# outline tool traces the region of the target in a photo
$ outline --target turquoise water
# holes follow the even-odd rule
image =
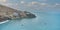
[[[42,12],[38,10],[32,10],[34,11],[30,10],[30,12],[36,15],[38,17],[31,19],[26,19],[16,20],[12,20],[7,23],[3,24],[0,24],[0,30],[60,30],[60,13],[58,12]]]

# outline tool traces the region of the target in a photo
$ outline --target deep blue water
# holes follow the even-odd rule
[[[32,10],[34,11],[31,10],[27,10],[36,15],[36,18],[30,19],[26,19],[16,20],[12,20],[9,22],[4,24],[0,24],[0,30],[60,30],[60,13],[55,11],[56,12],[42,12],[38,10]]]

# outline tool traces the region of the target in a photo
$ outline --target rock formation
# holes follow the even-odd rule
[[[21,11],[14,9],[12,9],[12,8],[1,5],[0,6],[0,21],[11,20],[11,19],[22,18],[33,18],[37,17],[33,14],[29,12],[25,11]]]

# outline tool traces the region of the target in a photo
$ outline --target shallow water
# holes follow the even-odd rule
[[[31,10],[29,11],[36,15],[36,18],[28,19],[15,20],[12,20],[7,23],[3,24],[0,24],[0,30],[60,30],[60,23],[59,25],[60,19],[60,13],[58,12],[42,12],[38,10],[32,10],[34,11]]]

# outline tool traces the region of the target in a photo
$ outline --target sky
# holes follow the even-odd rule
[[[0,4],[10,7],[17,9],[19,9],[23,10],[27,9],[40,10],[55,10],[60,11],[60,0],[0,0]]]

